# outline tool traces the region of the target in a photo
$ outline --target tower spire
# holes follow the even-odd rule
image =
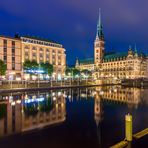
[[[101,8],[99,8],[99,26],[101,26]]]
[[[101,8],[99,8],[99,17],[97,25],[97,31],[96,38],[100,38],[98,39],[104,40],[103,28],[101,20]]]
[[[99,9],[99,16],[97,24],[97,29],[96,38],[94,44],[94,54],[95,64],[97,64],[103,61],[104,54],[105,44],[103,30],[101,18],[101,9]]]

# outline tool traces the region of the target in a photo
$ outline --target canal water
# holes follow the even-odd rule
[[[29,92],[5,94],[0,94],[0,148],[70,148],[107,148],[125,139],[125,115],[129,113],[133,116],[133,133],[136,133],[148,127],[148,89],[128,88],[121,88],[121,86],[113,86],[109,87],[98,87],[77,89],[54,90]],[[131,143],[129,143],[128,148],[148,148],[148,135],[138,140],[135,140]]]

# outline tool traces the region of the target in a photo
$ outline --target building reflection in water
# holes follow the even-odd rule
[[[136,109],[138,106],[138,105],[142,100],[144,91],[145,91],[147,90],[143,90],[138,88],[123,88],[119,87],[115,86],[117,87],[108,87],[100,88],[96,88],[96,93],[98,93],[101,97],[101,99],[111,101],[125,103],[127,104],[129,108],[135,107]]]
[[[118,86],[107,86],[103,87],[76,89],[70,89],[57,91],[43,92],[45,93],[37,92],[20,95],[9,95],[9,97],[3,96],[1,94],[0,98],[5,100],[0,102],[0,137],[2,137],[16,133],[19,133],[55,124],[62,123],[66,120],[66,100],[73,103],[74,99],[79,102],[79,99],[94,99],[94,119],[96,123],[96,130],[98,142],[101,147],[101,123],[103,120],[103,115],[105,111],[103,109],[103,101],[111,101],[117,103],[124,103],[128,105],[129,111],[133,108],[138,108],[138,104],[142,101],[148,103],[147,101],[148,92],[146,89],[130,88],[122,88]]]
[[[38,94],[38,96],[32,94],[28,95],[13,96],[13,100],[11,96],[7,97],[5,101],[1,102],[0,107],[1,111],[0,124],[0,137],[2,137],[16,133],[20,133],[26,131],[32,130],[37,128],[41,128],[47,126],[61,123],[65,121],[66,111],[66,107],[65,98],[63,94],[59,92],[55,92],[51,93],[48,93]]]
[[[97,133],[97,137],[99,145],[100,148],[101,146],[101,123],[103,114],[103,110],[102,106],[103,108],[102,103],[101,96],[97,93],[95,93],[94,96],[94,119],[96,123]]]
[[[115,87],[108,86],[106,87],[98,87],[93,91],[94,97],[94,119],[96,123],[97,129],[97,135],[99,147],[101,147],[101,123],[103,119],[103,101],[111,101],[115,103],[126,103],[128,108],[128,110],[130,113],[132,109],[135,108],[137,109],[138,108],[138,104],[143,101],[145,103],[147,103],[146,98],[148,96],[148,92],[147,89],[131,88],[122,88],[117,86]],[[129,141],[128,146],[129,148],[131,147],[131,143]]]

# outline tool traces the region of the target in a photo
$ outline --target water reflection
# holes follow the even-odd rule
[[[101,146],[101,122],[103,119],[103,109],[101,97],[99,94],[99,93],[96,92],[94,96],[94,119],[96,123],[97,134],[98,142],[99,146]]]
[[[93,103],[93,118],[95,122],[95,130],[97,137],[96,141],[98,147],[102,147],[103,143],[102,137],[104,131],[108,133],[105,128],[102,128],[102,124],[107,122],[107,126],[110,126],[112,123],[111,119],[106,121],[106,118],[110,118],[111,115],[106,110],[106,103],[111,103],[119,105],[120,108],[122,104],[128,108],[125,112],[127,113],[133,110],[137,110],[140,104],[148,104],[148,89],[130,88],[122,88],[119,86],[105,86],[107,87],[84,88],[78,89],[54,90],[46,92],[25,92],[21,94],[1,94],[0,99],[1,99],[0,106],[0,137],[2,137],[16,133],[20,133],[52,125],[58,125],[67,121],[67,118],[71,118],[72,115],[67,111],[67,101],[71,104],[75,102],[79,102],[84,101],[89,102],[90,99]],[[90,110],[81,106],[83,110],[86,109],[88,115]],[[121,116],[117,108],[117,112],[113,112]],[[143,113],[144,120],[147,113]],[[137,119],[137,125],[141,121]],[[114,120],[118,121],[117,120],[114,115]],[[107,116],[104,114],[107,112]],[[121,136],[121,139],[125,138]],[[112,126],[116,123],[114,122]],[[67,114],[70,114],[68,117]],[[144,121],[147,122],[147,120]],[[140,115],[135,115],[138,116]],[[68,126],[70,125],[65,125]]]
[[[62,94],[60,95],[56,93],[57,94],[49,93],[41,93],[43,94],[38,93],[38,95],[30,94],[23,95],[3,96],[4,101],[0,103],[0,115],[1,113],[0,120],[0,137],[10,135],[14,133],[18,133],[31,130],[38,128],[40,128],[51,125],[61,123],[65,121],[66,110],[65,103],[65,98]]]

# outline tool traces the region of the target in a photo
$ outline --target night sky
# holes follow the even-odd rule
[[[0,34],[13,36],[15,33],[19,33],[23,35],[31,35],[46,38],[62,43],[66,49],[67,57],[67,63],[70,65],[75,63],[76,57],[81,58],[93,57],[93,43],[95,38],[96,32],[96,27],[98,18],[99,8],[101,8],[102,14],[102,21],[103,25],[107,51],[115,50],[119,52],[122,51],[127,51],[130,44],[134,48],[135,42],[139,51],[141,50],[148,53],[148,7],[148,0],[82,0],[0,0]]]

